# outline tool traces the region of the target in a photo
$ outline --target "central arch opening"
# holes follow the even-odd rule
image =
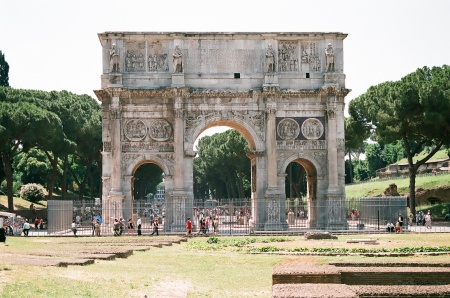
[[[249,156],[250,146],[253,142],[249,133],[241,127],[233,123],[223,121],[211,124],[202,131],[197,138],[193,149],[198,152],[193,162],[194,219],[199,228],[200,233],[235,233],[246,232],[248,228],[248,221],[251,216],[252,178],[251,166],[252,162]]]

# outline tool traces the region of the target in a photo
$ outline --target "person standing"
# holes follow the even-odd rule
[[[255,222],[253,218],[254,217],[250,217],[249,222],[248,220],[249,228],[249,235],[255,234]]]
[[[73,220],[71,226],[71,230],[72,230],[75,237],[78,235],[76,235],[77,231],[77,226],[75,220]]]
[[[403,230],[403,221],[404,219],[401,213],[400,215],[399,213],[398,222],[400,230],[399,232],[402,232]]]
[[[26,219],[23,225],[23,230],[24,236],[28,236],[29,235],[30,225],[28,222],[28,220]]]
[[[132,230],[132,235],[134,232],[134,225],[131,217],[128,221],[128,229],[127,233],[129,236],[130,230]]]
[[[92,236],[96,235],[95,234],[95,227],[96,223],[98,223],[97,219],[95,218],[93,218],[92,223]]]
[[[158,220],[156,217],[153,222],[153,230],[151,234],[152,235],[154,235],[156,232],[157,237],[159,235],[158,228]]]
[[[124,230],[125,226],[125,219],[124,219],[121,217],[119,221],[120,225],[120,229],[119,236],[121,236]]]
[[[142,235],[141,232],[142,222],[140,217],[138,217],[137,222],[137,234],[138,236]]]
[[[214,216],[213,223],[214,235],[217,235],[218,229],[218,220],[217,215],[215,218]]]
[[[38,230],[39,228],[39,219],[37,216],[34,221],[35,230]]]
[[[1,242],[5,243],[6,246],[6,234],[7,234],[5,228],[2,226],[0,226],[0,242]]]
[[[120,235],[119,233],[120,227],[120,223],[117,218],[114,219],[113,228],[114,232],[114,236],[118,236]]]
[[[431,217],[431,212],[429,209],[427,213],[425,216],[425,224],[427,229],[431,229],[432,228],[431,223],[432,218]]]
[[[192,236],[192,223],[190,217],[189,217],[186,222],[187,236]]]
[[[96,219],[95,222],[94,227],[95,231],[95,235],[99,237],[100,235],[100,229],[101,231],[100,227],[101,227],[98,219]]]

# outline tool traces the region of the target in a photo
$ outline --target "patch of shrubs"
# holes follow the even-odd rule
[[[45,199],[48,194],[46,190],[42,185],[33,183],[29,183],[31,184],[26,184],[21,187],[20,192],[20,197],[25,200],[35,203]]]

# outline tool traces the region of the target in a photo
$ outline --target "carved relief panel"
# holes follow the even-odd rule
[[[324,117],[316,117],[312,118],[300,117],[285,118],[281,117],[276,117],[277,129],[277,141],[302,140],[325,140],[324,129]]]
[[[125,72],[145,72],[145,41],[132,41],[126,43],[125,46],[126,51],[125,54]]]
[[[167,72],[169,71],[168,62],[168,55],[164,50],[162,44],[159,42],[149,42],[148,45],[147,50],[148,58],[147,62],[148,66],[148,71],[151,72]]]
[[[302,50],[301,57],[302,71],[307,71],[320,72],[321,70],[321,59],[320,52],[318,48],[318,44],[315,42],[303,42],[301,45],[301,52]]]
[[[131,141],[140,141],[145,138],[145,137],[147,133],[147,128],[144,122],[140,120],[136,120],[132,119],[134,120],[129,120],[125,125],[124,129],[124,133],[127,139]]]
[[[172,127],[169,122],[163,119],[159,119],[152,122],[150,126],[150,131],[149,133],[151,138],[156,141],[160,142],[169,140],[171,138],[173,131],[172,132]]]
[[[279,41],[278,50],[278,58],[279,72],[294,72],[298,71],[299,67],[298,54],[298,41]]]
[[[124,119],[125,124],[123,128],[123,133],[122,152],[152,151],[153,152],[173,152],[174,148],[173,141],[173,129],[171,124],[166,119],[134,119],[126,120]]]
[[[277,133],[279,137],[283,140],[292,140],[297,138],[299,134],[300,130],[300,127],[297,121],[291,118],[285,118],[280,121],[277,126]]]
[[[303,136],[307,139],[312,139],[316,140],[318,139],[323,135],[324,131],[324,127],[323,125],[318,119],[314,118],[309,118],[303,122],[301,129]]]

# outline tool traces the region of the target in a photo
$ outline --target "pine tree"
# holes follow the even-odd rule
[[[5,59],[4,55],[1,50],[0,53],[0,86],[4,86],[8,87],[9,85],[9,66]]]

